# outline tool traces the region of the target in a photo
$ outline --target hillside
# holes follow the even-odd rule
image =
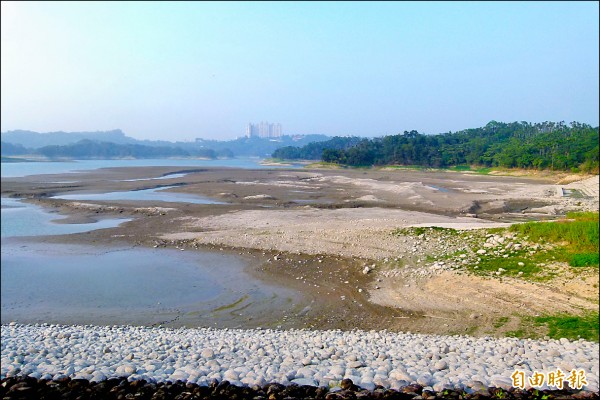
[[[52,145],[36,149],[36,153],[44,156],[50,159],[61,158],[90,159],[140,158],[181,157],[191,157],[216,158],[216,154],[213,150],[207,149],[196,149],[193,151],[188,151],[178,147],[158,146],[148,146],[137,144],[118,144],[107,142],[98,142],[90,140],[82,140],[76,143],[62,146]]]
[[[413,130],[402,134],[362,140],[354,143],[352,138],[336,138],[320,144],[323,149],[320,156],[321,161],[343,165],[356,166],[409,165],[442,168],[452,166],[471,165],[494,167],[563,170],[598,172],[598,154],[599,148],[598,127],[594,128],[589,125],[573,122],[569,124],[549,122],[537,123],[520,122],[506,123],[492,121],[484,127],[434,135],[425,135]],[[287,158],[308,158],[311,148],[306,146],[299,149],[281,149],[273,154],[274,157]]]
[[[1,136],[3,142],[20,145],[26,148],[38,148],[51,145],[66,145],[73,144],[82,140],[90,140],[108,142],[119,144],[128,144],[135,143],[136,139],[126,136],[120,129],[109,131],[83,132],[62,132],[64,131],[42,133],[25,130],[17,130],[2,132]]]
[[[32,155],[53,158],[116,158],[129,157],[133,158],[180,157],[186,157],[229,158],[239,156],[247,156],[266,157],[281,147],[294,145],[303,146],[313,142],[326,141],[330,137],[323,135],[307,135],[285,136],[277,139],[261,138],[241,138],[224,141],[197,139],[193,142],[173,142],[161,140],[138,140],[125,135],[121,130],[92,132],[56,132],[42,133],[20,130],[2,132],[1,152],[2,156],[21,156]]]
[[[359,137],[334,137],[329,140],[310,143],[302,147],[292,146],[281,147],[273,152],[272,157],[277,159],[292,160],[317,160],[321,159],[322,155],[325,150],[346,150],[357,145],[363,139]]]

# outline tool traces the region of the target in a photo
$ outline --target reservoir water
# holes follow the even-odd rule
[[[249,260],[215,251],[182,251],[173,249],[133,247],[129,245],[115,246],[100,246],[48,243],[35,238],[50,235],[68,234],[115,227],[128,219],[113,219],[84,224],[60,224],[53,222],[58,216],[38,206],[13,199],[2,198],[2,229],[0,270],[1,322],[84,324],[134,324],[149,325],[166,323],[205,326],[233,327],[240,326],[241,313],[270,315],[294,306],[292,300],[299,296],[293,291],[264,283],[245,272]],[[258,323],[261,318],[253,318]]]
[[[1,162],[1,177],[19,177],[31,175],[46,174],[73,173],[79,171],[113,167],[138,167],[161,166],[169,166],[182,167],[186,166],[195,167],[226,167],[252,169],[271,168],[290,168],[299,167],[299,165],[289,166],[264,166],[259,163],[263,160],[259,158],[236,158],[232,159],[203,160],[199,159],[145,159],[123,160],[78,160],[54,162],[47,161],[39,162]]]
[[[255,306],[279,308],[286,305],[295,294],[283,289],[263,284],[244,273],[246,261],[234,256],[211,252],[182,252],[172,249],[155,249],[124,247],[106,247],[26,242],[11,246],[2,245],[1,260],[1,323],[13,321],[33,323],[41,322],[60,323],[140,324],[149,325],[163,323],[177,319],[189,325],[219,323],[237,319],[228,314],[219,315],[218,309]]]
[[[175,249],[134,247],[127,244],[116,246],[95,246],[68,243],[68,238],[61,244],[44,242],[43,236],[73,234],[99,229],[113,228],[129,220],[122,218],[102,219],[94,223],[70,224],[52,222],[64,218],[55,212],[13,198],[2,198],[2,223],[0,276],[1,280],[1,322],[85,324],[133,324],[150,325],[159,324],[226,327],[259,326],[279,314],[290,314],[300,296],[294,291],[262,282],[246,272],[250,259],[212,251],[180,251]],[[118,160],[69,163],[10,163],[8,170],[2,162],[2,176],[23,176],[32,174],[65,172],[65,169],[78,170],[120,166],[140,166],[139,162],[135,163]],[[200,196],[165,191],[167,187],[145,190],[96,194],[76,194],[63,196],[77,199],[182,201],[205,204],[218,203]],[[186,160],[131,160],[143,161],[145,165],[198,165]],[[249,168],[260,168],[259,163],[245,164]]]

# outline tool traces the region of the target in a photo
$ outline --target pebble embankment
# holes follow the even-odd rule
[[[357,399],[368,400],[384,399],[391,400],[427,400],[442,399],[465,400],[517,399],[522,400],[559,400],[576,399],[595,400],[600,398],[598,393],[574,391],[568,389],[549,391],[533,389],[526,390],[516,389],[505,390],[497,388],[491,388],[468,394],[459,390],[445,390],[441,392],[432,392],[424,389],[419,385],[410,385],[398,390],[377,387],[372,391],[360,388],[350,380],[343,380],[339,388],[331,389],[325,387],[303,386],[292,384],[286,386],[275,383],[252,387],[231,385],[228,381],[213,381],[205,386],[178,381],[172,383],[168,382],[151,383],[143,380],[129,381],[125,378],[113,378],[99,382],[90,382],[86,380],[65,378],[57,381],[49,381],[26,377],[3,378],[0,383],[0,397],[4,400],[44,399],[80,400],[87,399],[110,400],[135,399],[140,400],[191,400],[214,399],[261,400],[353,400]]]
[[[202,328],[178,329],[120,326],[99,326],[23,325],[12,323],[1,327],[1,359],[2,397],[18,398],[18,393],[33,393],[37,390],[80,390],[121,392],[122,396],[96,398],[130,398],[125,395],[145,387],[149,398],[186,398],[231,397],[235,391],[237,398],[427,398],[446,396],[454,398],[486,398],[502,388],[505,398],[528,398],[546,391],[554,396],[598,398],[599,344],[586,341],[550,340],[540,341],[527,339],[456,336],[440,336],[380,331],[239,330]],[[547,380],[560,369],[564,374],[564,392]],[[575,372],[582,390],[569,390],[571,370]],[[513,376],[524,378],[524,390],[515,390]],[[529,380],[537,375],[546,377],[543,384],[532,386]],[[232,386],[230,395],[224,392],[226,381]]]

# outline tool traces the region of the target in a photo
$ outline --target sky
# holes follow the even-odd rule
[[[282,124],[284,134],[308,134],[380,136],[413,130],[433,134],[483,126],[492,120],[507,122],[575,121],[599,126],[599,2],[574,2],[9,2],[1,1],[1,131],[21,129],[41,132],[60,131],[97,131],[119,129],[136,139],[191,140],[198,138],[228,140],[244,135],[247,124],[263,121]]]

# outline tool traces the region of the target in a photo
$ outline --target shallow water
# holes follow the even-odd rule
[[[39,236],[76,233],[117,226],[129,219],[111,219],[85,224],[59,224],[51,221],[61,217],[36,205],[9,198],[2,198],[2,230],[0,271],[1,323],[13,321],[28,323],[48,322],[70,324],[134,324],[209,325],[221,327],[245,326],[248,321],[246,315],[264,315],[269,317],[293,306],[298,294],[287,289],[265,284],[246,273],[247,260],[218,252],[139,248],[129,246],[109,247],[37,242]]]
[[[181,317],[189,324],[199,321],[219,321],[218,311],[228,309],[232,303],[239,307],[265,303],[276,308],[293,294],[289,291],[261,283],[244,272],[246,262],[241,258],[220,253],[125,247],[102,247],[66,244],[53,244],[22,242],[4,239],[1,254],[1,323],[13,321],[25,322],[155,324]],[[223,320],[232,319],[229,314]]]
[[[437,186],[430,184],[429,184],[425,186],[428,187],[429,187],[434,189],[440,192],[447,193],[449,192],[449,190],[445,188]]]
[[[71,224],[54,223],[53,221],[62,219],[63,217],[48,211],[41,207],[15,199],[2,197],[1,200],[1,238],[29,236],[52,235],[77,233],[89,231],[97,229],[112,228],[130,220],[131,219],[119,218],[103,219],[93,223]]]
[[[183,177],[189,174],[190,173],[171,173],[173,174],[169,174],[157,177],[148,178],[144,178],[128,179],[120,180],[118,181],[125,182],[141,181],[148,180],[161,180],[179,178]]]
[[[177,202],[183,202],[197,204],[225,204],[225,203],[209,199],[209,198],[191,194],[171,192],[167,192],[166,190],[177,186],[168,186],[156,188],[139,190],[101,193],[85,194],[73,194],[52,196],[55,198],[69,200],[127,200],[150,201]]]

